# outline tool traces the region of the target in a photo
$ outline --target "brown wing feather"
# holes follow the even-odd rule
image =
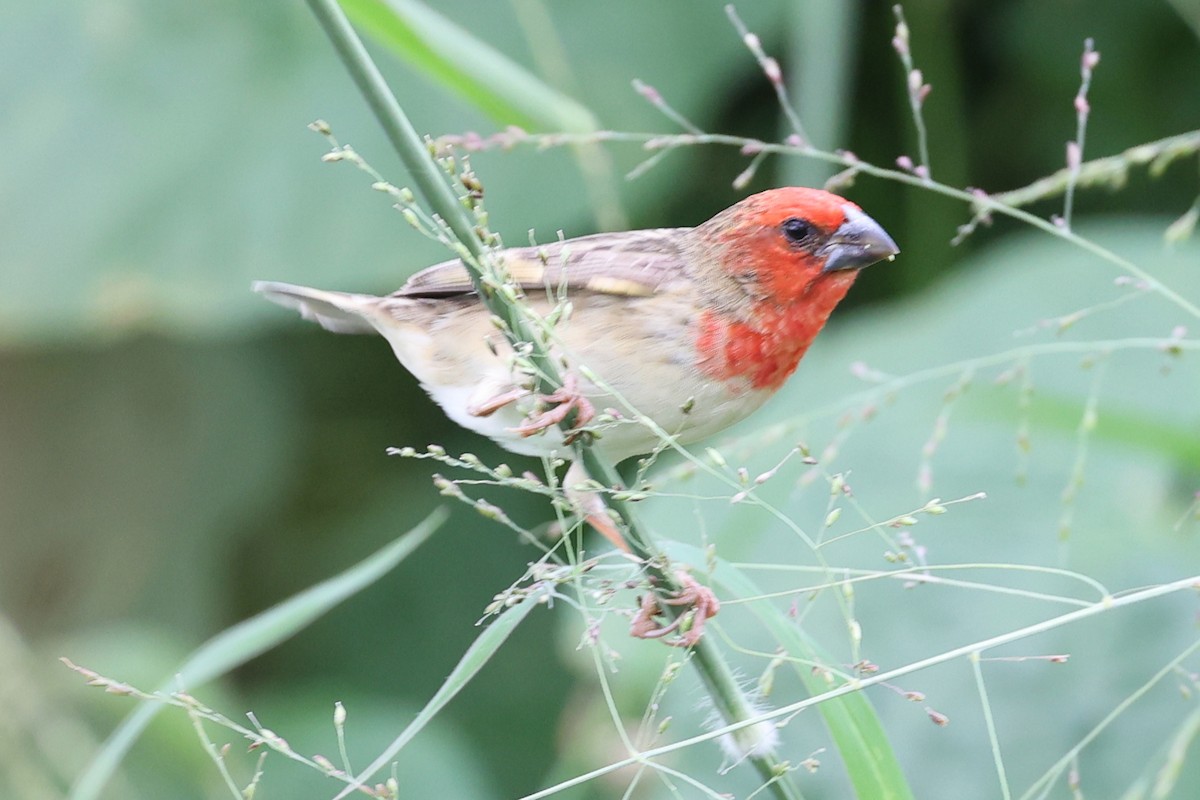
[[[534,247],[510,248],[502,251],[504,263],[515,282],[526,291],[538,289],[556,290],[561,287],[605,294],[640,296],[653,294],[681,273],[685,258],[679,248],[680,236],[688,229],[652,229],[619,233],[605,233]],[[415,274],[392,297],[431,298],[462,296],[474,292],[465,267],[458,259],[433,265]]]

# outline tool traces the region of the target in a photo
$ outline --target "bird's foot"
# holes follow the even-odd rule
[[[528,389],[520,388],[514,388],[489,398],[483,402],[469,404],[466,409],[468,414],[475,417],[488,417],[503,407],[532,394]]]
[[[582,462],[577,460],[572,462],[563,480],[563,487],[567,496],[579,511],[584,520],[616,547],[625,553],[630,553],[631,549],[610,513],[599,493],[588,486],[591,481]]]
[[[712,590],[698,582],[683,570],[677,570],[676,576],[682,588],[673,597],[663,598],[649,592],[640,599],[640,606],[631,623],[630,634],[636,638],[660,639],[666,644],[677,647],[692,647],[703,637],[706,620],[719,612],[720,604]],[[661,604],[676,606],[691,606],[691,613],[684,613],[666,625],[661,625],[656,618],[664,614]],[[665,638],[674,632],[679,634],[672,638]]]
[[[523,437],[529,437],[561,423],[566,419],[573,409],[576,413],[573,430],[567,434],[564,443],[569,444],[580,434],[580,429],[595,417],[595,409],[591,402],[580,393],[577,380],[573,374],[569,373],[563,378],[563,385],[551,393],[538,396],[538,406],[549,406],[545,411],[533,412],[518,426],[511,430]]]

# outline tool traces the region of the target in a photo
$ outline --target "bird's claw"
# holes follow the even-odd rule
[[[520,388],[515,388],[493,396],[480,403],[472,403],[467,406],[467,414],[476,417],[488,417],[507,405],[530,395],[531,393],[528,389]]]
[[[641,597],[639,609],[634,616],[630,628],[630,634],[636,638],[660,639],[666,644],[677,647],[693,647],[703,635],[706,620],[719,612],[720,604],[712,590],[701,584],[684,571],[680,570],[675,573],[682,589],[672,597],[662,598],[651,592]],[[682,614],[666,625],[661,625],[656,618],[664,613],[661,604],[677,606],[691,606],[693,614]],[[670,634],[678,631],[678,635],[672,638],[665,638]],[[688,626],[684,627],[684,621],[689,621]]]
[[[573,430],[569,432],[563,443],[570,444],[580,433],[580,429],[595,417],[595,409],[592,403],[579,392],[577,379],[569,373],[563,378],[563,385],[551,393],[538,396],[539,405],[549,406],[545,411],[533,412],[519,425],[511,430],[523,437],[529,437],[546,430],[564,421],[573,409],[576,413]]]

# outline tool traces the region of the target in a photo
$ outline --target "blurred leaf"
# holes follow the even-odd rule
[[[227,559],[249,522],[267,517],[288,499],[289,475],[305,441],[297,433],[305,400],[279,372],[276,352],[238,340],[214,342],[172,340],[147,336],[116,346],[0,351],[0,528],[0,599],[27,627],[56,635],[88,631],[101,646],[109,630],[138,617],[177,636],[171,647],[187,647],[231,621],[225,612]]]
[[[494,619],[489,622],[481,633],[468,649],[441,687],[414,719],[370,765],[357,776],[358,780],[366,782],[393,759],[400,750],[420,732],[475,676],[499,649],[520,623],[538,603],[532,598],[526,598],[521,602],[506,608]],[[338,794],[337,798],[346,797],[355,790],[349,786]]]
[[[157,691],[170,694],[182,687],[189,691],[224,674],[292,636],[338,604],[375,582],[407,557],[441,525],[448,513],[440,508],[418,526],[354,566],[249,619],[222,632],[197,649]],[[72,788],[71,800],[90,800],[98,796],[124,756],[153,717],[164,707],[161,703],[144,700],[112,734]]]
[[[1192,420],[1169,421],[1159,417],[1107,406],[1098,418],[1092,435],[1096,441],[1150,451],[1168,460],[1200,470],[1200,438],[1193,435],[1200,423],[1200,407]],[[1079,397],[1057,396],[1048,392],[1040,392],[1029,410],[1027,420],[1034,437],[1044,432],[1070,437],[1076,437],[1080,422]],[[994,422],[1008,420],[1015,428],[1022,418],[1010,398],[990,394],[985,401],[972,405],[968,414]]]
[[[510,795],[499,792],[489,771],[484,747],[455,715],[441,715],[430,723],[393,761],[396,774],[402,775],[402,798],[459,798],[471,800]],[[267,727],[276,732],[286,731],[288,744],[302,752],[329,752],[335,739],[328,683],[298,686],[282,682],[255,695],[255,716]],[[420,710],[379,685],[362,683],[354,687],[348,686],[338,696],[346,713],[345,735],[350,765],[363,764],[396,736],[397,720],[410,718]],[[268,759],[259,795],[271,798],[322,798],[328,800],[342,784],[320,775],[307,766],[282,759]],[[235,747],[226,757],[230,762],[241,756],[239,765],[249,775],[258,752],[238,753]]]
[[[1200,0],[1168,0],[1168,4],[1174,7],[1180,17],[1191,29],[1196,38],[1200,41]]]
[[[418,526],[349,569],[216,636],[195,652],[177,672],[173,685],[198,686],[223,675],[301,630],[335,606],[373,583],[401,562],[440,527],[449,512],[440,507]]]
[[[348,16],[373,36],[419,69],[462,96],[501,125],[512,125],[535,131],[591,132],[597,129],[596,119],[586,107],[557,91],[492,46],[417,0],[339,0]]]

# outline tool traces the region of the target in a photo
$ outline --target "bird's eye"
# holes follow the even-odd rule
[[[789,242],[794,244],[799,243],[806,239],[812,232],[812,228],[811,224],[803,219],[793,217],[784,221],[782,225],[782,232]]]

